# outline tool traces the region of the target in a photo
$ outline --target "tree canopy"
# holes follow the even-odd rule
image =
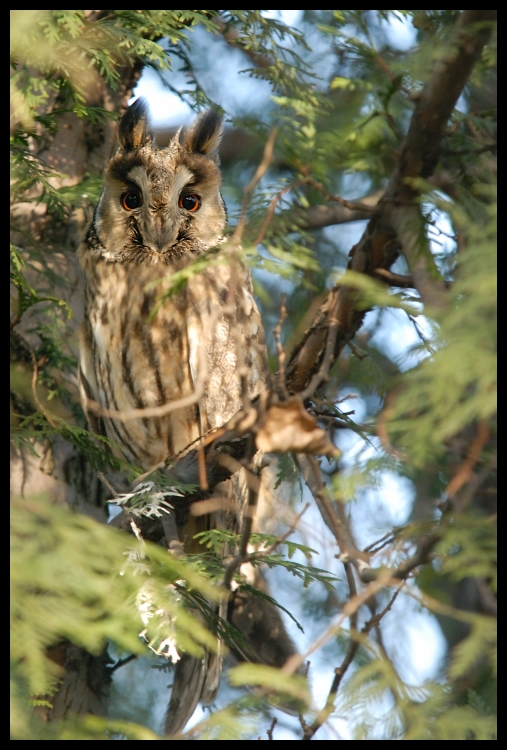
[[[246,559],[268,567],[273,583],[271,596],[306,634],[297,641],[302,656],[279,670],[252,664],[231,665],[216,707],[182,736],[195,739],[391,739],[496,739],[496,11],[483,10],[300,11],[292,27],[273,12],[254,10],[184,11],[11,11],[11,536],[12,542],[11,739],[161,739],[154,703],[167,704],[171,665],[179,649],[194,654],[214,645],[213,631],[230,643],[236,636],[225,621],[217,621],[212,604],[222,596]],[[253,434],[260,449],[277,457],[273,533],[255,536],[243,529],[242,559],[221,560],[221,531],[207,534],[203,553],[177,560],[157,543],[157,527],[172,497],[195,498],[201,476],[189,474],[185,484],[161,470],[147,477],[106,450],[108,441],[89,432],[77,390],[77,330],[82,317],[82,287],[74,252],[100,194],[103,169],[116,147],[117,122],[147,70],[191,112],[211,105],[223,109],[226,125],[220,154],[229,219],[227,247],[251,266],[266,333],[272,375],[271,408],[238,415],[217,440],[241,450]],[[445,636],[445,658],[421,679],[414,670],[410,642],[420,614]],[[168,279],[159,300],[178,291],[211,260],[206,257]],[[217,465],[217,443],[208,446],[204,462],[212,485]],[[291,723],[273,706],[290,700],[300,716]],[[156,122],[158,142],[168,141],[176,128]],[[118,521],[106,524],[110,499],[124,510]],[[295,672],[307,662],[307,680]]]

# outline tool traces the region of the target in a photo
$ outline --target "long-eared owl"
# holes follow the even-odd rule
[[[181,139],[179,132],[165,148],[158,149],[150,130],[146,103],[139,98],[125,113],[119,124],[119,150],[106,167],[102,194],[78,254],[85,279],[85,317],[81,334],[80,381],[84,405],[93,399],[105,410],[120,412],[159,407],[199,392],[199,399],[187,398],[187,406],[163,415],[122,420],[105,415],[102,420],[106,433],[132,464],[148,469],[176,455],[211,429],[219,427],[241,408],[244,394],[253,399],[267,383],[267,362],[262,325],[253,296],[248,270],[217,252],[196,274],[189,274],[185,284],[156,304],[165,281],[222,242],[227,210],[221,195],[217,150],[222,132],[221,116],[211,110],[203,113]],[[199,701],[212,702],[221,676],[218,659],[209,654],[200,659],[185,656],[178,662],[165,731],[179,732]],[[271,637],[285,633],[278,611],[271,607],[260,612],[243,596],[229,612],[230,620],[250,639],[258,660],[280,666],[295,650],[288,636],[263,658],[261,653]],[[99,429],[93,414],[88,414],[92,429]],[[242,482],[229,482],[237,494]],[[239,515],[242,498],[237,498]]]

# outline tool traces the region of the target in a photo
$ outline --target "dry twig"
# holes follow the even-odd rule
[[[286,355],[280,341],[281,330],[283,323],[287,316],[287,312],[285,304],[285,295],[282,295],[280,305],[280,315],[278,323],[273,332],[275,340],[278,357],[278,361],[279,367],[277,375],[277,385],[280,392],[284,399],[290,398],[285,383],[285,369]]]
[[[249,202],[256,187],[268,169],[273,157],[274,145],[278,131],[277,128],[273,128],[270,133],[266,142],[262,159],[256,170],[252,179],[245,189],[243,202],[240,217],[232,238],[232,244],[237,247],[240,244],[246,224],[247,219],[246,215]]]
[[[273,734],[274,729],[277,723],[277,719],[278,718],[274,717],[271,724],[270,728],[267,731],[268,738],[269,740],[273,740],[274,739]]]

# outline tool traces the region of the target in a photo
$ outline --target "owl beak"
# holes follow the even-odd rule
[[[170,228],[167,224],[164,215],[159,213],[155,215],[154,223],[155,225],[155,233],[157,250],[162,253],[167,247],[171,247],[175,243],[177,235],[175,231],[171,232]]]

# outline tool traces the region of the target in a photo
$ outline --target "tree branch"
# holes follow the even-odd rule
[[[366,574],[366,570],[370,570],[370,555],[357,549],[349,530],[347,520],[343,511],[343,506],[339,503],[333,504],[328,494],[321,477],[319,464],[313,456],[298,454],[297,461],[302,472],[305,482],[312,494],[321,513],[322,518],[335,538],[340,550],[340,559],[345,563],[352,563],[358,572],[361,581]]]
[[[411,276],[398,274],[381,268],[374,270],[374,276],[376,277],[381,281],[395,287],[404,288],[415,288],[414,281]]]
[[[273,218],[272,227],[272,232],[277,234],[289,231],[309,231],[323,228],[328,226],[370,219],[373,212],[385,191],[381,190],[360,198],[356,201],[347,201],[343,203],[332,201],[326,205],[312,206],[308,208],[299,207],[291,208],[281,212]]]
[[[269,67],[273,64],[273,60],[266,54],[260,54],[250,49],[245,48],[242,39],[240,31],[231,23],[224,21],[221,17],[217,16],[213,21],[227,43],[241,50],[253,62],[255,66],[260,68]]]
[[[342,503],[332,503],[321,478],[319,465],[314,457],[299,454],[297,458],[303,477],[315,500],[323,519],[335,538],[340,549],[338,559],[345,564],[351,563],[355,568],[360,579],[365,584],[384,577],[388,573],[390,580],[405,580],[415,568],[430,561],[433,549],[441,537],[442,529],[436,529],[431,533],[421,538],[414,553],[403,561],[396,568],[390,569],[382,568],[373,568],[370,564],[371,552],[359,550],[356,545],[349,530]]]
[[[436,167],[446,126],[458,98],[491,32],[491,23],[496,17],[496,11],[464,11],[460,16],[456,28],[456,44],[446,59],[438,63],[430,79],[419,96],[406,137],[401,147],[399,162],[390,179],[384,195],[379,202],[361,239],[351,251],[347,269],[373,276],[378,275],[380,269],[388,271],[401,250],[406,256],[414,283],[424,303],[440,310],[446,303],[445,283],[440,275],[429,250],[419,207],[416,202],[418,194],[413,181],[418,178],[427,179]],[[325,356],[327,339],[331,334],[335,337],[333,362],[337,358],[348,341],[353,338],[361,324],[366,311],[358,312],[354,305],[357,292],[342,285],[333,289],[291,355],[287,368],[287,389],[293,392],[302,392],[319,369]]]
[[[312,725],[305,727],[304,735],[301,740],[311,740],[316,733],[334,711],[336,698],[340,684],[345,674],[352,662],[356,654],[360,644],[360,640],[356,633],[354,638],[353,630],[351,630],[351,639],[345,656],[340,667],[335,669],[335,674],[324,708],[319,712]],[[384,609],[371,617],[361,630],[361,635],[367,635],[374,627],[378,627],[381,620],[384,616],[392,607],[401,590],[402,584],[400,585]],[[356,610],[354,617],[358,614]]]
[[[492,23],[496,18],[497,10],[468,10],[461,13],[456,24],[455,39],[446,58],[438,62],[431,77],[420,94],[411,121],[407,135],[401,148],[399,163],[391,178],[380,208],[387,216],[400,241],[412,275],[423,302],[437,309],[442,309],[446,303],[445,285],[427,248],[421,248],[420,238],[425,236],[422,228],[420,211],[414,202],[418,192],[412,181],[418,178],[426,179],[433,173],[440,155],[442,138],[456,103],[491,34]]]
[[[419,97],[406,138],[401,147],[399,163],[360,240],[351,250],[348,268],[373,277],[388,271],[400,251],[400,240],[410,266],[413,280],[423,300],[436,307],[440,307],[445,288],[443,281],[435,280],[430,251],[420,254],[420,237],[425,238],[418,206],[413,201],[418,195],[406,179],[430,176],[437,163],[441,142],[449,117],[477,59],[489,37],[491,21],[496,17],[496,11],[465,11],[460,15],[457,25],[457,44],[447,59],[438,63],[432,76]],[[311,325],[293,351],[286,369],[286,387],[290,393],[303,393],[306,398],[325,380],[332,365],[346,344],[354,337],[366,313],[355,309],[357,291],[345,286],[337,286],[331,292]],[[218,461],[220,450],[240,458],[246,446],[245,429],[245,413],[224,427],[206,451],[206,467],[210,489],[223,478],[227,470]],[[199,472],[195,479],[196,451],[190,451],[174,468],[175,476],[181,480],[199,484]],[[329,515],[324,493],[317,487],[315,494],[328,524],[338,540],[338,528],[333,514]],[[341,535],[341,549],[348,554],[352,550],[354,565],[367,564],[364,554],[352,548]],[[356,210],[338,203],[331,206],[312,209],[317,216],[325,211],[351,212],[357,217]],[[274,131],[266,147],[262,167],[271,160]],[[249,421],[251,430],[257,418],[255,413]],[[379,196],[371,196],[372,206]],[[312,463],[305,458],[307,467]]]

